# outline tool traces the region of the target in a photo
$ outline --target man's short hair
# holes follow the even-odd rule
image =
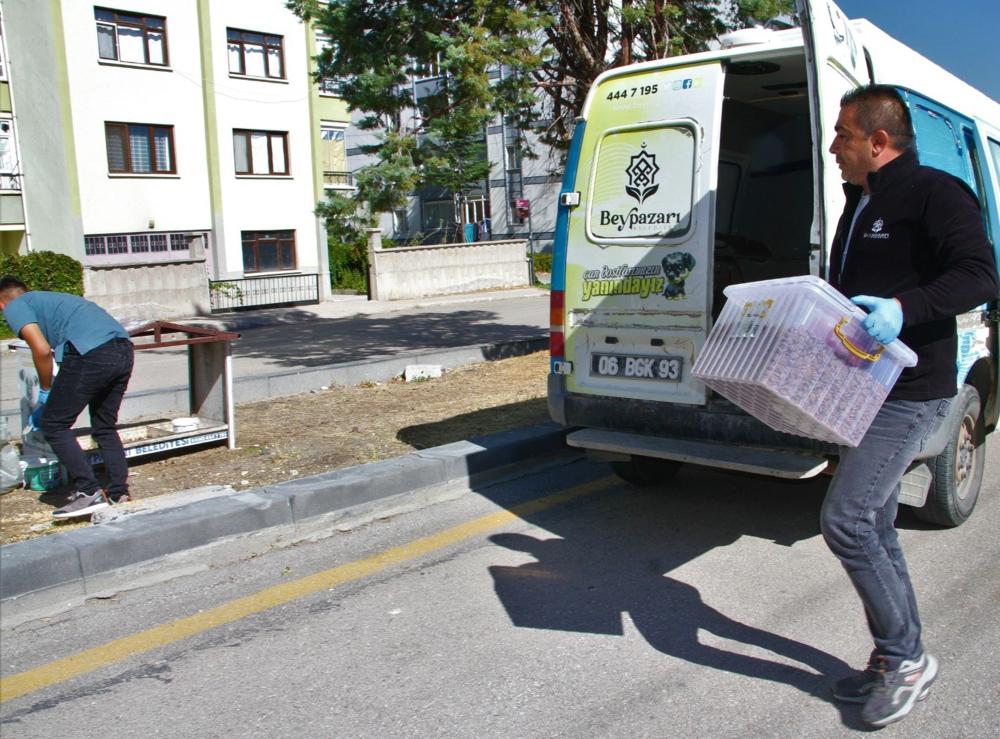
[[[871,136],[877,129],[886,130],[893,148],[902,151],[913,148],[915,137],[912,120],[908,107],[898,90],[891,85],[871,84],[848,91],[840,100],[841,107],[852,106],[855,112],[855,121],[867,136]]]
[[[12,275],[7,275],[0,278],[0,293],[6,292],[8,290],[15,289],[13,290],[27,291],[28,289],[24,282]]]

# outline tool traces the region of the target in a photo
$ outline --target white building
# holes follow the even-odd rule
[[[315,34],[278,0],[123,0],[102,6],[80,0],[1,0],[10,95],[0,95],[0,119],[7,99],[17,138],[24,228],[5,232],[0,245],[8,251],[49,250],[69,254],[84,264],[85,294],[126,318],[165,318],[208,310],[211,281],[224,283],[211,291],[216,298],[237,297],[246,305],[321,299],[330,291],[325,234],[313,212],[324,191],[324,173],[336,158],[347,116],[343,102],[321,93],[310,79]]]

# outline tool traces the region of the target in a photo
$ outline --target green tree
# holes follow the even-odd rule
[[[490,166],[486,156],[485,127],[502,116],[516,128],[536,127],[544,143],[564,151],[589,88],[600,73],[616,66],[705,49],[720,33],[793,11],[792,0],[394,0],[287,0],[288,7],[329,35],[332,44],[319,55],[317,77],[337,79],[350,110],[364,113],[358,127],[373,132],[376,143],[361,148],[376,160],[355,173],[356,196],[353,202],[337,194],[319,206],[318,213],[327,218],[328,230],[354,242],[382,214],[405,206],[408,194],[421,187],[433,184],[458,195],[488,177]],[[438,81],[417,98],[412,78],[438,76]]]
[[[633,63],[707,50],[709,42],[724,32],[768,21],[794,12],[793,0],[588,0],[533,0],[536,12],[550,19],[544,26],[545,46],[552,51],[533,72],[538,88],[544,93],[546,104],[545,126],[540,132],[543,142],[560,150],[567,148],[575,120],[579,116],[587,93],[597,77],[606,70]]]
[[[363,216],[371,222],[377,214],[401,207],[414,189],[432,184],[457,194],[488,178],[490,165],[486,155],[485,127],[502,115],[526,125],[533,116],[533,82],[529,73],[540,65],[542,51],[536,42],[542,21],[535,9],[515,0],[440,0],[428,2],[409,0],[290,0],[287,6],[330,36],[332,44],[318,56],[318,76],[337,79],[342,85],[342,97],[351,109],[365,113],[358,127],[374,132],[377,142],[361,148],[376,161],[354,174],[358,201],[363,204]],[[417,97],[411,76],[438,76],[439,80]],[[340,204],[319,208],[328,218],[344,211]],[[494,73],[502,66],[507,73],[500,79]]]

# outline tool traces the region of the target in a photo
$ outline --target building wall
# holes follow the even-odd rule
[[[295,230],[298,271],[315,273],[324,269],[319,248],[315,214],[316,196],[313,163],[313,127],[309,101],[312,91],[308,62],[307,35],[301,22],[279,2],[246,3],[241,0],[213,0],[210,4],[211,60],[215,90],[215,124],[219,144],[218,167],[224,212],[221,221],[223,250],[216,254],[215,272],[220,279],[242,277],[244,273],[241,239],[242,231]],[[280,81],[240,78],[230,74],[226,35],[228,27],[283,36],[285,79]],[[289,176],[236,176],[232,129],[283,131],[288,133]]]
[[[127,233],[145,231],[190,231],[211,229],[202,100],[198,82],[201,76],[196,7],[193,1],[165,3],[160,0],[129,0],[125,6],[131,12],[167,16],[168,70],[150,66],[126,65],[99,59],[93,2],[63,0],[64,27],[74,32],[66,34],[67,59],[72,61],[68,73],[84,234]],[[105,122],[146,123],[172,126],[177,173],[173,175],[109,174],[105,132]]]
[[[10,91],[17,114],[15,124],[23,166],[22,192],[28,219],[28,240],[23,244],[37,250],[49,250],[80,258],[83,240],[80,197],[76,173],[76,158],[63,36],[62,4],[57,0],[3,0],[0,4],[3,11]]]

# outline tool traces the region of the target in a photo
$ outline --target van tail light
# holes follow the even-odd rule
[[[552,290],[550,294],[550,359],[555,360],[565,360],[565,336],[564,332],[565,310],[565,293],[561,290]]]

